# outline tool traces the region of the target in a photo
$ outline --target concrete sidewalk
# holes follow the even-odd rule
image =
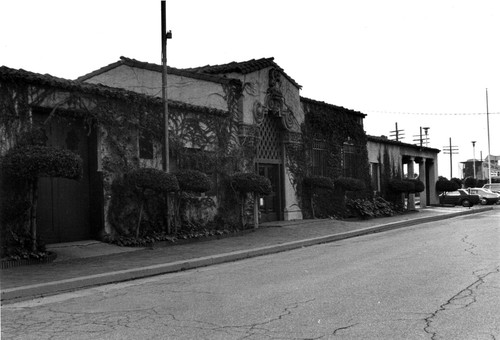
[[[401,215],[360,221],[318,220],[282,221],[262,224],[259,229],[247,231],[228,237],[184,244],[160,243],[151,248],[129,248],[116,246],[94,241],[53,245],[49,248],[58,253],[58,259],[52,263],[9,268],[1,271],[1,300],[3,304],[99,285],[124,281],[200,267],[274,253],[317,244],[434,221],[463,215],[484,212],[494,208],[481,206],[470,208],[454,207],[450,208],[438,207],[430,207]]]

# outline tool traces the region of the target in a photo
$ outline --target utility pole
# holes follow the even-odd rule
[[[420,127],[420,134],[418,135],[413,135],[414,139],[413,140],[414,142],[418,142],[420,147],[424,146],[423,145],[423,140],[422,129],[424,128]],[[414,138],[417,137],[416,139]]]
[[[488,90],[486,87],[486,105],[487,121],[487,125],[488,145],[488,176],[489,182],[487,183],[491,184],[491,161],[490,142],[490,137],[489,122],[489,118],[488,99]]]
[[[473,151],[473,176],[475,180],[476,178],[476,174],[475,157],[475,145],[476,141],[472,141]]]
[[[425,132],[425,142],[427,148],[428,146],[428,130],[431,128],[429,127],[423,127],[423,128]]]
[[[166,4],[165,0],[161,0],[161,34],[162,56],[162,101],[164,110],[163,115],[163,122],[164,136],[162,146],[163,150],[162,165],[164,171],[168,173],[170,168],[169,153],[169,120],[168,105],[167,82],[167,39],[171,39],[172,35],[171,31],[166,32]]]
[[[395,137],[395,140],[398,141],[399,141],[404,138],[404,134],[403,131],[405,130],[398,130],[398,124],[396,121],[395,126],[395,131],[390,131],[391,134],[390,137]]]
[[[452,173],[452,155],[454,154],[458,154],[458,146],[452,146],[451,137],[449,139],[449,146],[444,146],[443,149],[444,149],[443,152],[445,154],[450,154],[450,179],[453,178]]]

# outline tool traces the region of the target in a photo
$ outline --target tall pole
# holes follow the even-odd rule
[[[449,146],[444,146],[443,149],[444,147],[443,153],[446,154],[450,154],[450,178],[453,178],[452,173],[452,155],[454,154],[458,154],[458,147],[456,146],[452,146],[451,137],[449,139]]]
[[[426,147],[428,147],[428,130],[431,128],[429,127],[425,127],[423,128],[425,132],[425,139]]]
[[[487,125],[488,145],[488,172],[489,184],[491,184],[491,161],[490,142],[490,138],[489,121],[489,117],[488,98],[488,90],[486,87],[486,101],[487,121]]]
[[[449,142],[450,158],[450,179],[453,178],[452,173],[452,148],[451,137],[449,138]]]
[[[171,38],[171,32],[166,32],[166,4],[165,0],[161,0],[161,34],[162,56],[162,91],[163,115],[163,127],[164,133],[162,147],[162,167],[165,172],[169,172],[170,167],[169,152],[169,120],[168,105],[167,82],[167,39]]]
[[[473,176],[475,180],[476,178],[476,174],[475,157],[475,145],[476,141],[472,141],[473,151]]]

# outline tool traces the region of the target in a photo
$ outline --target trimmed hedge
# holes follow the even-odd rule
[[[346,191],[362,191],[366,188],[365,184],[362,180],[354,178],[348,177],[338,177],[334,182],[334,186]]]
[[[415,179],[399,179],[395,178],[390,180],[388,184],[390,190],[396,193],[417,193],[421,192],[425,190],[425,186],[422,181]]]
[[[231,176],[231,185],[234,189],[242,194],[255,193],[262,196],[269,195],[272,191],[272,187],[271,183],[269,179],[263,176],[258,175],[254,173],[241,173],[236,173]]]
[[[303,182],[306,187],[315,188],[320,188],[329,190],[333,190],[334,186],[334,183],[332,179],[328,177],[320,176],[311,176],[313,177],[308,177],[304,178]]]
[[[477,187],[477,179],[471,176],[464,179],[464,187],[467,188]]]
[[[438,181],[436,183],[436,191],[441,192],[446,192],[458,190],[461,186],[455,181],[451,181],[444,177],[439,177]]]
[[[208,176],[204,173],[200,171],[194,170],[183,170],[185,171],[175,173],[178,183],[180,190],[186,192],[190,192],[201,193],[206,192],[210,190],[212,184]]]
[[[126,176],[126,182],[133,187],[143,189],[149,189],[159,193],[170,192],[174,192],[179,190],[179,185],[176,176],[173,174],[164,172],[164,171],[152,168],[141,168],[130,171]]]
[[[32,179],[39,177],[59,177],[71,179],[79,179],[82,175],[82,161],[80,157],[72,151],[63,149],[38,145],[27,145],[20,147],[16,147],[8,151],[2,161],[2,165],[5,173],[15,178]]]

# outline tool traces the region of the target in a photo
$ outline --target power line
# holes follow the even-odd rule
[[[436,116],[451,115],[457,116],[460,115],[464,116],[475,115],[485,115],[488,113],[484,112],[464,113],[446,113],[430,112],[424,113],[426,112],[412,112],[390,111],[385,111],[365,110],[359,110],[362,112],[380,113],[385,114],[394,114],[415,115],[432,115]],[[490,112],[489,114],[500,114],[500,112]]]

